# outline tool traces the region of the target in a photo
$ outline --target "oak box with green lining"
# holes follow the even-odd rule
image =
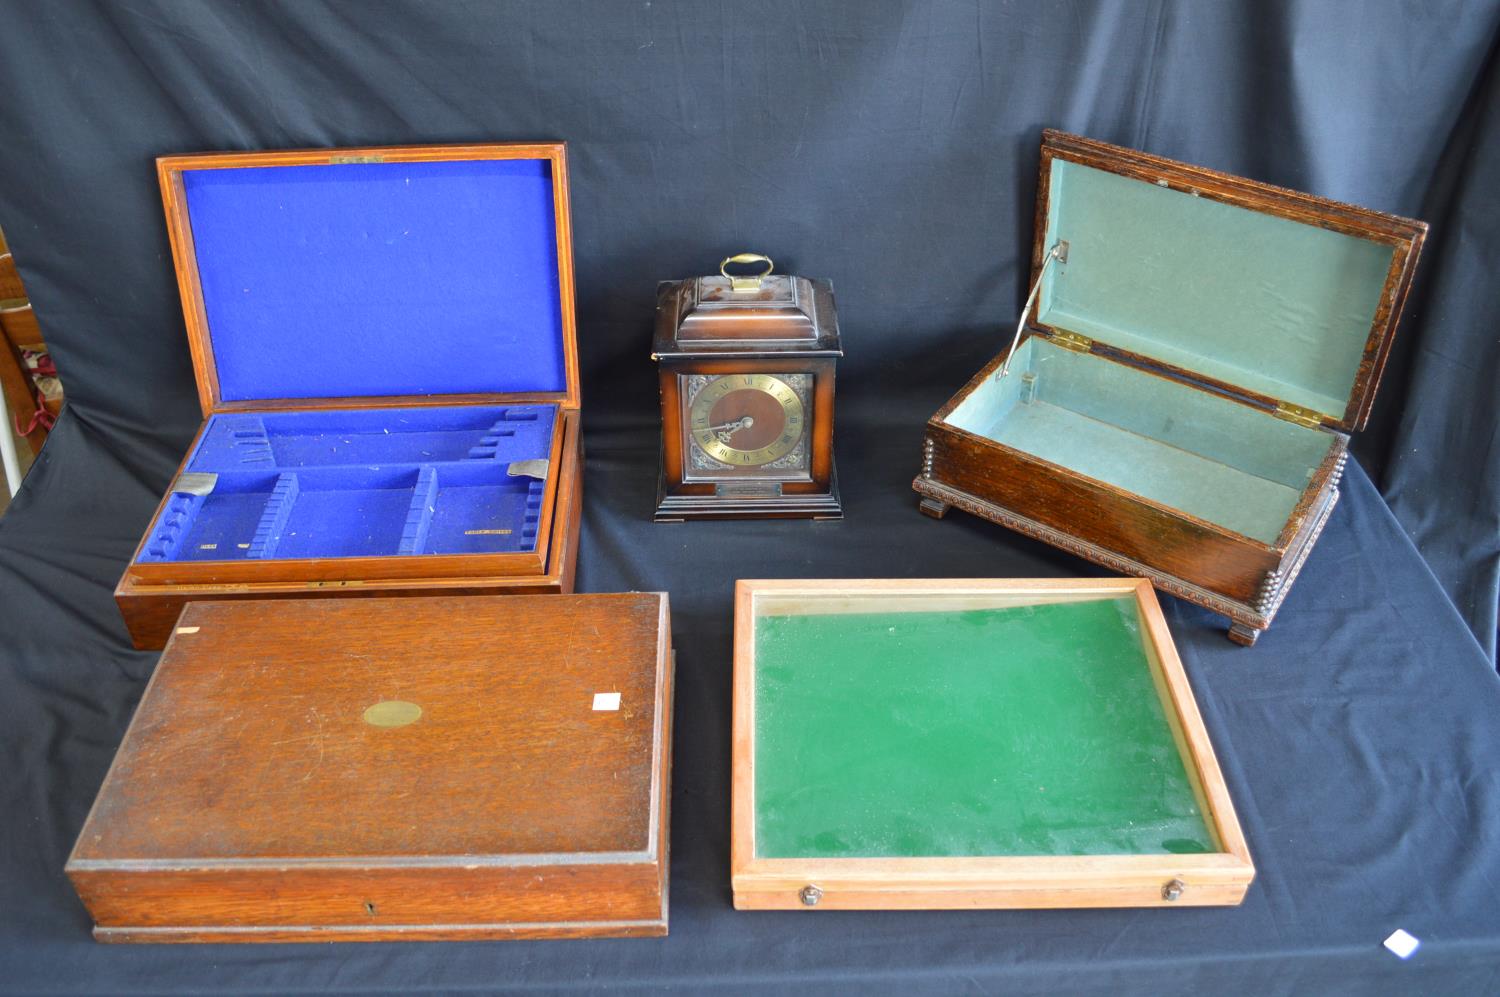
[[[1119,571],[1150,578],[1162,589],[1231,618],[1230,638],[1248,646],[1269,626],[1337,501],[1350,433],[1365,426],[1425,234],[1425,224],[1050,130],[1043,134],[1030,295],[1012,341],[947,403],[927,423],[921,469],[913,484],[925,513],[939,518],[956,506]]]

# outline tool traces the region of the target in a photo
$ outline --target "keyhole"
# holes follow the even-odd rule
[[[376,906],[373,902],[366,901],[364,904],[364,908],[367,914],[373,916],[378,912]]]

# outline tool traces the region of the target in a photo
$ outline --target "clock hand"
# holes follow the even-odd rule
[[[712,431],[726,430],[735,431],[753,426],[754,422],[753,417],[746,416],[736,420],[712,426],[704,427],[702,431],[714,432]]]

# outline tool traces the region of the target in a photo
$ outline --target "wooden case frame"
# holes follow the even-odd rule
[[[815,302],[820,323],[816,339],[757,339],[756,331],[768,324],[765,319],[743,319],[736,323],[736,338],[679,342],[677,334],[686,296],[697,280],[663,282],[658,289],[658,311],[652,358],[658,362],[662,434],[655,522],[675,522],[698,519],[789,518],[837,519],[843,517],[832,447],[837,359],[842,355],[831,281],[790,277],[809,286],[808,297]],[[680,377],[692,374],[718,376],[745,373],[807,373],[813,377],[813,418],[808,428],[809,472],[806,479],[782,481],[779,495],[734,497],[717,494],[715,482],[683,480],[686,450]]]
[[[1061,908],[1240,904],[1254,876],[1254,867],[1211,743],[1150,582],[1142,579],[889,580],[740,580],[736,588],[733,686],[731,880],[737,909],[902,909]],[[1204,816],[1221,844],[1220,852],[1203,854],[893,858],[757,858],[755,852],[755,621],[758,600],[781,600],[781,612],[855,611],[902,596],[945,597],[941,609],[999,607],[1012,597],[1018,602],[1064,601],[1114,595],[1135,597],[1143,624],[1142,641]],[[828,597],[845,597],[843,607],[828,604]]]
[[[204,422],[173,478],[184,473],[212,414],[229,413],[484,405],[555,404],[558,408],[549,453],[549,473],[534,550],[485,554],[403,555],[241,561],[141,562],[149,534],[143,537],[114,593],[136,648],[161,649],[179,612],[188,600],[452,593],[559,593],[572,591],[581,503],[582,449],[573,254],[565,142],[374,147],[172,155],[157,159],[157,171]],[[182,174],[189,170],[368,163],[545,159],[551,168],[566,390],[557,392],[223,400],[214,359]],[[156,524],[172,495],[168,490],[150,521]]]
[[[130,943],[365,942],[664,936],[668,930],[670,785],[675,656],[671,647],[669,600],[665,592],[577,596],[601,607],[590,611],[596,621],[628,618],[651,643],[650,699],[616,715],[648,727],[649,787],[638,803],[646,834],[616,850],[426,854],[263,854],[181,855],[158,844],[146,823],[122,824],[120,807],[154,768],[168,781],[182,782],[180,809],[189,810],[204,769],[185,752],[156,755],[147,747],[182,710],[161,687],[177,688],[174,665],[211,674],[221,659],[206,659],[192,647],[216,629],[222,646],[231,627],[244,628],[259,607],[196,602],[187,608],[145,692],[67,862],[66,874],[95,921],[95,941]],[[445,627],[458,613],[451,600],[420,599],[414,615],[384,610],[386,642],[401,641],[397,655],[416,660],[454,640],[472,664],[483,620]],[[303,601],[296,620],[271,618],[236,640],[266,640],[280,652],[303,638],[311,619],[324,641],[340,616],[329,603]],[[545,824],[554,795],[545,792],[514,810],[504,795],[482,805],[489,820]],[[323,663],[338,688],[368,689],[372,698],[391,695],[383,682],[361,683],[367,669],[347,652]],[[339,814],[349,800],[298,789],[282,801],[288,813]],[[571,640],[565,624],[548,624],[551,615],[524,598],[505,600],[531,612],[531,643]],[[465,754],[483,725],[472,717],[427,751]],[[596,633],[595,659],[635,660],[639,655],[626,636]],[[441,824],[474,819],[415,807],[406,817]],[[546,681],[518,675],[517,697],[535,697]],[[217,841],[215,827],[192,815],[204,840]],[[355,824],[382,820],[380,813],[343,814]],[[245,684],[233,677],[217,690],[227,696]],[[265,701],[252,698],[242,704],[250,717]],[[225,699],[214,708],[229,716],[237,704]],[[175,744],[192,737],[180,731],[164,735]],[[360,764],[375,768],[379,751],[363,757]],[[323,715],[314,738],[336,722]],[[550,668],[532,651],[533,669]],[[276,743],[261,746],[268,753],[286,750]],[[408,800],[390,800],[398,815]],[[264,676],[249,685],[264,690]],[[313,694],[308,704],[328,705]],[[325,681],[316,673],[301,682]]]
[[[1150,578],[1159,588],[1230,618],[1229,638],[1248,647],[1270,624],[1339,499],[1338,485],[1348,458],[1348,435],[1365,425],[1426,234],[1427,224],[1048,129],[1043,135],[1032,261],[1032,282],[1041,281],[1049,247],[1045,246],[1052,162],[1060,159],[1212,200],[1385,244],[1392,248],[1393,256],[1345,411],[1305,419],[1302,424],[1331,435],[1329,450],[1314,472],[1281,533],[1269,544],[953,425],[946,419],[1004,365],[1010,350],[1000,352],[927,421],[921,471],[913,482],[923,513],[941,519],[953,506],[1063,549],[1113,570]],[[1082,352],[1274,415],[1285,409],[1280,400],[1094,340]],[[1067,346],[1067,334],[1038,320],[1039,302],[1025,316],[1026,327],[1015,349],[1035,335]]]

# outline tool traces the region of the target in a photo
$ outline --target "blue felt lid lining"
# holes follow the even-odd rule
[[[220,397],[224,401],[417,395],[563,393],[567,390],[552,164],[544,159],[483,159],[436,162],[395,162],[183,170],[182,176]]]

